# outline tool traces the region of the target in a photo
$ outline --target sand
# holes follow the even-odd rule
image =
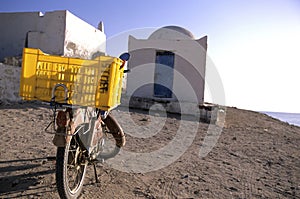
[[[81,198],[300,198],[300,128],[277,120],[260,113],[230,107],[226,108],[226,121],[221,133],[211,151],[204,157],[199,157],[199,151],[208,135],[209,124],[200,122],[187,118],[183,120],[177,115],[168,115],[167,118],[160,114],[150,117],[147,111],[119,109],[112,113],[122,125],[127,135],[127,142],[122,152],[113,160],[105,162],[97,166],[100,183],[96,185],[91,165],[88,169]],[[23,103],[0,103],[0,129],[1,133],[0,146],[0,198],[59,198],[56,188],[55,179],[55,160],[56,148],[52,143],[53,135],[45,133],[44,129],[50,121],[52,113],[48,106],[37,103],[21,102]],[[156,152],[150,161],[141,157],[161,149],[171,145],[170,158],[166,152],[155,157]],[[128,156],[128,152],[135,155]],[[179,157],[171,159],[174,155]]]

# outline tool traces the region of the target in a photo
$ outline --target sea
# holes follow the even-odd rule
[[[300,126],[300,113],[292,113],[276,112],[261,112],[264,113],[272,117],[280,120],[284,122],[298,126]]]

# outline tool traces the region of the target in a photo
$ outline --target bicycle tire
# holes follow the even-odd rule
[[[76,139],[76,136],[72,136],[71,141],[67,143],[65,147],[57,147],[56,164],[56,182],[57,188],[60,198],[65,199],[73,199],[78,198],[82,191],[84,180],[85,175],[87,167],[87,163],[85,160],[84,164],[81,159],[83,155],[82,149]],[[75,181],[73,186],[71,186],[70,178],[69,174],[73,171],[78,174],[75,179],[73,178],[74,182]]]

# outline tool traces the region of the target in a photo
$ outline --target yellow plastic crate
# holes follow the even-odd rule
[[[119,69],[123,61],[118,58],[107,56],[100,56],[92,60],[65,57],[49,55],[44,53],[40,49],[24,48],[23,52],[22,69],[20,85],[20,96],[25,100],[37,100],[50,102],[52,97],[52,88],[57,84],[64,84],[68,89],[68,97],[67,104],[75,105],[96,107],[105,110],[109,110],[120,104],[122,85],[122,81],[124,69]],[[60,102],[64,102],[65,93],[63,87],[58,87],[55,93],[55,101]]]

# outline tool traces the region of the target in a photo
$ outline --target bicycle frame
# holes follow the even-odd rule
[[[80,139],[82,140],[89,155],[91,154],[96,144],[97,144],[94,139],[100,134],[107,133],[104,127],[106,125],[115,139],[116,143],[116,148],[120,148],[126,144],[125,135],[122,129],[115,119],[106,112],[103,112],[97,108],[72,106],[65,103],[60,103],[55,102],[55,91],[60,87],[64,87],[65,97],[65,102],[67,102],[68,98],[67,95],[68,91],[67,87],[63,84],[58,84],[53,87],[52,92],[52,99],[50,103],[53,108],[53,121],[47,126],[46,131],[50,125],[53,124],[55,133],[53,144],[58,147],[64,147],[70,140],[71,136],[74,136],[80,133]],[[117,154],[120,150],[114,150],[111,155],[105,154],[99,159],[106,159],[111,158]],[[61,110],[57,111],[57,106],[65,107],[65,110]]]

